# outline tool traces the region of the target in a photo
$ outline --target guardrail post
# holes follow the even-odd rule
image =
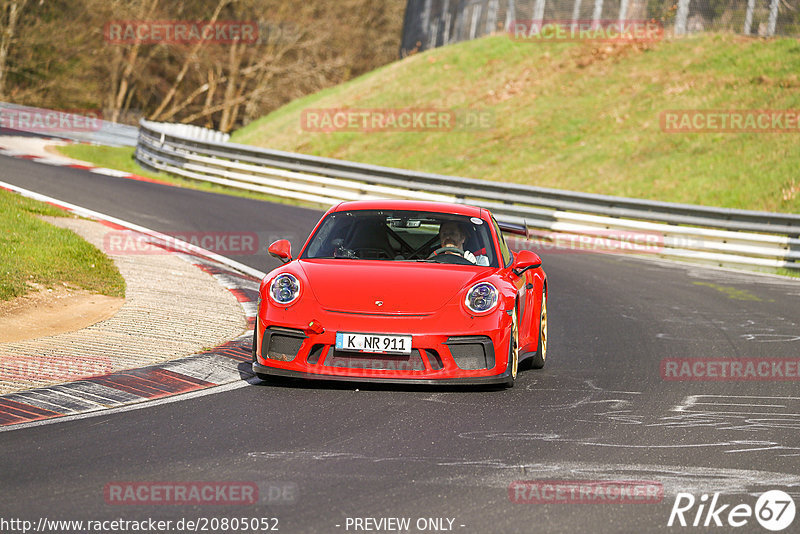
[[[572,15],[572,29],[574,32],[579,16],[580,16],[581,0],[574,0]]]
[[[753,13],[755,6],[755,0],[748,0],[745,19],[743,32],[746,36],[751,34],[751,29],[752,23]]]
[[[421,19],[420,26],[424,32],[428,31],[431,13],[431,0],[425,0],[421,15]]]
[[[498,4],[499,0],[490,0],[488,4],[487,12],[486,29],[485,34],[492,34],[496,32],[497,28],[497,18]]]
[[[453,31],[455,40],[457,41],[462,39],[463,23],[465,6],[462,0],[457,7],[457,11],[454,29]]]
[[[534,7],[534,11],[533,18],[535,22],[539,24],[540,28],[544,18],[545,0],[536,0]]]
[[[596,28],[600,19],[602,15],[603,4],[603,0],[595,0],[593,13],[592,18],[592,28]]]
[[[428,37],[428,44],[427,48],[432,49],[436,47],[438,38],[438,32],[440,21],[437,17],[430,25]]]
[[[689,8],[689,4],[690,0],[679,0],[675,23],[674,30],[675,35],[683,35],[686,33],[687,23]]]
[[[507,0],[506,20],[505,25],[507,31],[512,31],[511,25],[513,24],[516,18],[515,5],[515,0]]]
[[[779,3],[779,0],[771,0],[770,11],[769,17],[767,35],[771,37],[775,35],[777,19]]]
[[[471,21],[470,28],[470,39],[476,39],[478,30],[480,16],[482,11],[482,4],[473,5]]]
[[[449,43],[449,39],[451,24],[451,17],[449,5],[449,0],[445,0],[444,5],[442,11],[444,15],[443,22],[442,45],[446,45]]]
[[[628,0],[621,0],[619,14],[618,18],[620,25],[620,30],[625,20],[626,20],[628,7]]]

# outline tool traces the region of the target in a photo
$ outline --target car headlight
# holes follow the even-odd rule
[[[270,284],[269,290],[269,294],[273,301],[281,305],[287,305],[293,302],[299,297],[300,291],[300,284],[298,279],[294,276],[285,272],[275,277]]]
[[[465,300],[465,304],[468,309],[475,313],[483,313],[489,311],[497,305],[498,301],[498,291],[493,285],[487,282],[482,282],[471,287],[466,296]]]

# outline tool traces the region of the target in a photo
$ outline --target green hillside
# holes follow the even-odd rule
[[[761,210],[800,212],[800,128],[794,133],[665,133],[660,127],[659,114],[667,110],[716,110],[745,109],[800,110],[800,41],[792,39],[761,40],[725,34],[707,34],[651,44],[532,43],[514,42],[505,36],[495,36],[436,49],[401,60],[344,84],[295,101],[235,132],[233,141],[271,148],[438,173],[632,197]],[[488,126],[442,130],[321,133],[307,131],[301,122],[303,111],[334,108],[373,109],[421,108],[451,111],[460,118],[468,111],[491,120]]]

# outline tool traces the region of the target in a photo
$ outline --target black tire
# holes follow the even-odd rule
[[[542,303],[540,312],[539,331],[538,341],[536,354],[530,358],[530,367],[533,369],[539,369],[543,368],[546,362],[547,350],[547,297],[546,292],[543,288],[542,295]]]
[[[509,388],[513,387],[519,370],[519,349],[518,326],[518,318],[516,306],[513,311],[511,330],[511,340],[509,344],[509,362],[508,367],[510,371],[510,374],[506,381],[505,386]]]

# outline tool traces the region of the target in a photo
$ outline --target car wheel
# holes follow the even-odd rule
[[[536,354],[531,359],[530,367],[534,369],[540,369],[544,367],[546,361],[547,349],[547,297],[546,292],[543,288],[542,297],[542,302],[540,316],[540,322],[539,337]]]
[[[510,336],[511,338],[509,346],[509,358],[510,375],[506,382],[506,387],[513,387],[518,373],[519,365],[519,347],[518,324],[518,319],[516,307],[513,310]]]

